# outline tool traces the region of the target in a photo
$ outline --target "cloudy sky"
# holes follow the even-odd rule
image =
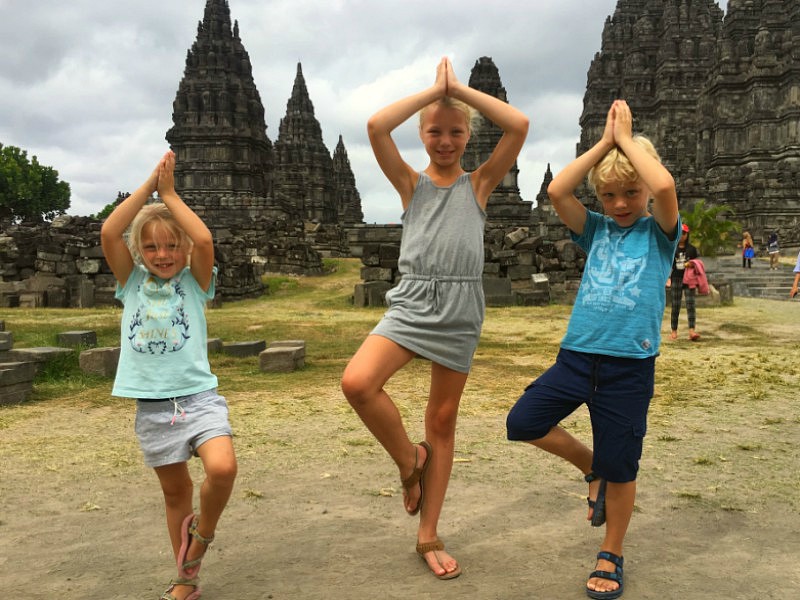
[[[519,159],[521,193],[525,200],[535,200],[548,162],[555,173],[574,157],[588,66],[600,46],[604,20],[614,12],[617,0],[238,0],[229,0],[232,18],[239,21],[240,35],[250,56],[255,82],[265,106],[268,137],[274,142],[300,62],[327,148],[332,152],[341,133],[347,148],[367,222],[399,222],[399,200],[380,172],[369,148],[365,130],[366,119],[382,106],[432,84],[440,57],[450,56],[458,77],[465,83],[477,58],[491,56],[498,68],[510,102],[530,116],[533,126]],[[172,104],[198,22],[203,16],[206,0],[0,0],[0,143],[20,147],[55,169],[72,190],[70,214],[86,215],[98,212],[121,191],[134,191],[168,147],[164,136],[171,124]],[[420,170],[428,164],[411,124],[399,128],[396,138],[407,161]]]

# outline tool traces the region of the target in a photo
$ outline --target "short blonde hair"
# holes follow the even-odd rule
[[[185,248],[188,256],[192,246],[192,241],[183,229],[177,222],[171,212],[163,202],[155,202],[143,206],[131,223],[127,241],[128,247],[135,262],[142,263],[142,250],[141,246],[142,234],[145,228],[150,225],[154,228],[160,228],[167,231],[178,247]]]
[[[597,188],[610,182],[635,181],[639,180],[639,175],[628,158],[616,145],[590,170],[587,177],[589,184],[597,195]],[[645,152],[660,162],[660,157],[651,141],[646,136],[637,135],[632,138]]]
[[[464,102],[445,95],[444,97],[422,108],[419,112],[419,128],[422,128],[426,112],[431,108],[435,106],[439,106],[458,110],[464,114],[469,134],[472,135],[475,128],[475,124],[477,119],[477,111],[472,107]]]

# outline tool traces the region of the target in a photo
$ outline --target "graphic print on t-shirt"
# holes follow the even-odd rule
[[[179,280],[160,281],[150,275],[137,290],[139,305],[128,326],[129,334],[127,338],[132,348],[137,352],[145,354],[164,354],[168,352],[176,352],[182,349],[189,338],[189,321],[184,309],[184,301],[185,293]]]
[[[626,240],[630,247],[647,248],[642,246],[632,244],[633,240],[623,232],[611,232],[608,236],[599,238],[594,252],[590,254],[590,261],[586,266],[584,276],[586,288],[582,300],[583,304],[601,312],[607,312],[615,308],[634,310],[642,293],[639,281],[647,264],[647,256],[642,249],[642,256],[628,256],[624,251]]]

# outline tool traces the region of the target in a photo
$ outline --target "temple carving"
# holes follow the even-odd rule
[[[600,137],[609,105],[614,98],[626,98],[633,109],[635,130],[650,136],[676,180],[682,208],[690,208],[700,199],[711,205],[725,204],[733,209],[732,217],[763,242],[769,232],[777,230],[784,245],[800,243],[800,8],[800,0],[729,0],[726,15],[713,0],[619,0],[615,12],[605,22],[600,50],[590,64],[580,124],[582,131],[577,153],[585,151]]]

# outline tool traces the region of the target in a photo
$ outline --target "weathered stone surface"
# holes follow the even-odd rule
[[[60,346],[73,347],[81,346],[89,348],[97,345],[97,337],[95,331],[87,330],[77,330],[71,331],[62,332],[57,335],[57,341]]]
[[[287,343],[272,344],[259,354],[260,370],[264,372],[290,372],[303,367],[305,358],[305,344],[301,341],[302,345],[290,345]]]
[[[107,377],[114,377],[118,366],[120,351],[120,347],[104,347],[89,349],[82,351],[79,356],[79,366],[82,372]]]
[[[256,356],[257,355],[266,348],[266,343],[263,339],[256,341],[231,342],[223,343],[223,353],[233,356],[240,357]]]
[[[800,125],[800,104],[798,100],[800,45],[800,0],[728,2],[728,12],[723,21],[723,12],[714,0],[619,0],[614,15],[606,21],[602,36],[602,47],[589,68],[578,154],[592,146],[602,133],[611,98],[626,98],[633,109],[635,129],[651,138],[677,182],[682,209],[690,209],[699,200],[732,207],[736,219],[763,244],[769,232],[777,230],[783,244],[800,242],[800,146],[797,142]],[[596,205],[593,196],[586,191],[582,197],[587,205]]]

